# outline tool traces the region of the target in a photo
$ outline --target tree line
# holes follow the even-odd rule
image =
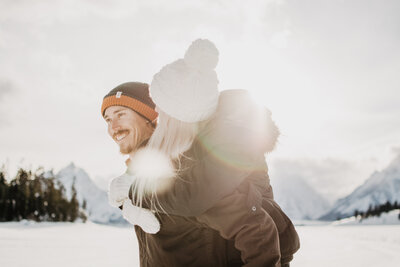
[[[72,195],[70,199],[66,196],[66,192],[65,188],[61,182],[55,178],[52,172],[45,175],[43,170],[39,169],[35,172],[21,168],[18,171],[14,179],[8,182],[6,179],[7,172],[3,168],[0,172],[0,221],[19,221],[25,219],[40,222],[45,221],[58,222],[62,221],[67,222],[73,222],[79,219],[85,222],[87,218],[84,212],[84,207],[80,209],[74,182],[72,186]]]
[[[370,203],[368,210],[366,211],[360,211],[356,210],[354,211],[354,215],[356,218],[365,219],[369,217],[373,217],[375,216],[380,217],[381,214],[385,212],[386,213],[392,210],[399,209],[400,209],[400,203],[397,202],[397,200],[393,203],[392,203],[388,201],[386,203],[377,205],[371,205]],[[399,212],[398,218],[400,221],[400,214]]]

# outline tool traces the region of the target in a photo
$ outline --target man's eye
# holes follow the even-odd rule
[[[122,116],[126,114],[124,113],[118,113],[118,118],[122,117]]]

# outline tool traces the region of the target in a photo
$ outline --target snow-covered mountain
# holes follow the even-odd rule
[[[108,223],[127,223],[123,218],[120,210],[109,205],[108,200],[107,193],[97,187],[97,186],[83,169],[77,167],[72,163],[71,163],[56,174],[56,178],[64,185],[68,198],[71,198],[72,194],[72,184],[75,183],[75,188],[77,192],[77,198],[82,208],[83,201],[86,201],[86,212],[90,221],[107,224]]]
[[[276,201],[282,209],[292,220],[313,219],[317,218],[329,210],[329,203],[308,184],[302,177],[296,176],[275,177],[277,178],[270,180],[273,187],[274,197]]]
[[[320,219],[327,220],[335,220],[338,218],[348,217],[354,215],[354,210],[363,211],[367,211],[370,205],[374,206],[386,203],[387,201],[394,203],[395,201],[400,202],[400,154],[382,171],[376,171],[360,186],[354,190],[351,194],[344,198],[338,200],[330,211],[321,217]]]

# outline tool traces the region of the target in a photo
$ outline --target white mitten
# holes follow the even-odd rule
[[[137,225],[141,227],[145,233],[153,234],[157,233],[160,229],[160,224],[156,216],[150,210],[138,207],[133,205],[129,199],[128,199],[123,202],[122,216],[127,220],[127,221],[133,225]]]
[[[110,183],[109,187],[108,196],[109,203],[110,205],[115,207],[119,207],[123,205],[124,200],[129,199],[129,193],[130,187],[135,179],[134,176],[125,173],[125,174],[122,175],[113,179]]]

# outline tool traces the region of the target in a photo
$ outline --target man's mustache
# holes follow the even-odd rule
[[[124,130],[120,130],[113,134],[113,139],[116,139],[117,136],[126,132],[128,135],[129,131],[130,130],[122,129]]]

